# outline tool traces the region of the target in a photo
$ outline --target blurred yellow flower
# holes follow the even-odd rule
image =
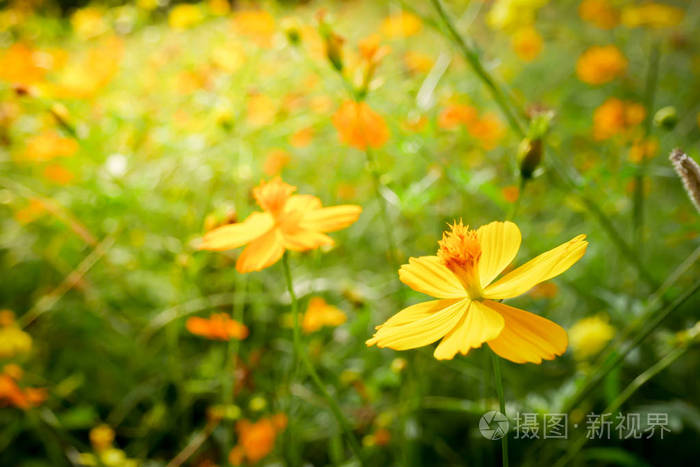
[[[432,67],[434,62],[431,56],[427,54],[421,52],[415,51],[407,51],[403,57],[403,62],[406,68],[410,71],[416,73],[426,73],[430,71]]]
[[[639,140],[634,142],[630,148],[629,152],[628,157],[631,162],[639,163],[645,159],[649,159],[653,157],[657,154],[658,148],[658,142],[654,139],[649,139],[643,140]]]
[[[374,336],[366,344],[403,350],[426,346],[442,338],[434,353],[435,359],[451,359],[458,353],[465,355],[473,348],[479,348],[485,341],[498,356],[517,363],[541,363],[542,359],[552,359],[565,352],[568,342],[566,331],[555,323],[531,313],[504,304],[499,301],[524,294],[539,283],[546,281],[566,271],[582,257],[588,247],[584,235],[579,235],[567,242],[533,259],[494,282],[495,278],[513,261],[520,247],[521,235],[517,226],[510,222],[493,222],[474,230],[456,221],[443,235],[436,255],[413,258],[399,270],[400,280],[413,289],[439,299],[409,306],[378,327]]]
[[[249,332],[248,328],[243,324],[230,318],[228,314],[224,313],[214,313],[209,318],[191,317],[186,321],[186,328],[192,334],[214,340],[226,340],[236,339],[240,340],[244,339],[248,336]]]
[[[333,240],[326,233],[343,229],[356,221],[363,209],[358,205],[342,205],[330,207],[322,207],[321,201],[317,197],[310,195],[291,195],[297,188],[283,182],[279,177],[267,182],[262,181],[260,185],[253,189],[253,195],[263,212],[253,212],[245,221],[220,227],[209,232],[203,238],[200,249],[220,251],[236,248],[248,244],[238,259],[236,269],[241,273],[261,270],[277,262],[282,256],[285,250],[304,251],[317,248],[324,245],[333,245]]]
[[[12,358],[16,356],[29,353],[32,347],[32,340],[30,335],[17,326],[14,320],[14,313],[9,310],[2,310],[0,313],[0,358]]]
[[[73,173],[68,170],[60,164],[51,164],[46,166],[43,172],[43,176],[47,179],[59,185],[66,185],[73,181],[74,177]]]
[[[84,41],[95,37],[107,31],[108,30],[108,26],[104,19],[103,11],[97,7],[90,6],[76,10],[70,17],[70,22],[76,36]]]
[[[437,123],[440,128],[447,129],[453,129],[460,125],[472,125],[478,118],[478,113],[475,107],[467,105],[452,103],[449,104],[441,110],[438,116]]]
[[[229,462],[235,466],[241,466],[246,459],[251,464],[255,464],[264,458],[273,450],[276,438],[278,433],[285,429],[287,422],[287,417],[280,413],[267,418],[263,418],[254,423],[244,419],[237,422],[236,427],[236,431],[238,435],[238,443],[231,451],[229,455]]]
[[[307,127],[299,130],[294,133],[290,136],[289,141],[290,145],[297,148],[301,148],[309,146],[312,142],[315,131],[314,131],[313,127]]]
[[[60,157],[69,157],[75,154],[78,150],[79,146],[76,140],[72,138],[61,136],[56,130],[46,130],[32,137],[27,141],[25,149],[21,156],[21,160],[42,162],[51,160]]]
[[[277,103],[270,97],[261,93],[254,92],[249,95],[247,105],[247,115],[246,117],[249,124],[254,127],[259,127],[271,124],[274,120],[278,111]]]
[[[28,205],[16,211],[14,215],[15,220],[21,224],[27,224],[34,221],[40,217],[46,212],[46,208],[44,204],[41,200],[37,199],[30,199]]]
[[[489,150],[494,148],[505,133],[505,128],[497,116],[491,113],[487,113],[481,117],[467,123],[467,128],[470,134],[478,140],[482,148]]]
[[[648,27],[657,29],[677,26],[684,19],[684,11],[677,7],[660,3],[649,2],[641,5],[629,5],[622,9],[622,23],[628,27]]]
[[[528,26],[533,24],[537,10],[547,4],[549,0],[495,0],[487,16],[488,23],[492,28],[502,30],[512,30],[524,26]]]
[[[231,10],[231,6],[228,0],[208,0],[207,4],[212,14],[219,16],[223,16],[228,14]]]
[[[402,12],[386,17],[383,21],[380,27],[381,34],[389,38],[397,38],[408,37],[416,34],[421,31],[423,25],[421,19],[412,13],[406,12]]]
[[[222,70],[229,73],[234,73],[242,66],[245,61],[246,57],[244,49],[240,44],[236,42],[229,41],[226,43],[218,46],[212,49],[210,57],[213,64]]]
[[[615,330],[608,322],[608,317],[602,314],[582,319],[576,323],[570,328],[569,333],[572,350],[576,359],[583,360],[587,359],[596,355],[610,340],[614,336]]]
[[[609,98],[594,111],[593,120],[593,135],[595,140],[605,140],[617,135],[622,134],[644,121],[646,115],[646,111],[643,105],[629,101],[625,101],[615,98]]]
[[[261,47],[269,47],[271,44],[271,40],[275,30],[275,19],[271,14],[263,10],[247,10],[236,12],[233,17],[232,23],[235,31],[242,35],[249,37]]]
[[[517,30],[512,37],[512,46],[515,52],[521,60],[528,62],[532,61],[541,53],[543,46],[543,40],[541,36],[534,27],[525,27]]]
[[[2,373],[0,373],[0,407],[8,405],[24,410],[39,406],[46,400],[47,396],[46,389],[42,388],[25,387],[23,388],[18,385],[18,382],[22,377],[23,372],[19,366],[12,364],[7,364],[3,369]]]
[[[389,130],[382,116],[370,108],[368,104],[364,101],[360,102],[348,100],[343,102],[332,118],[333,123],[338,132],[342,142],[358,149],[375,148],[380,148],[386,143],[389,137]]]
[[[305,333],[315,332],[325,326],[339,326],[347,321],[347,317],[344,312],[334,306],[330,305],[321,297],[313,297],[310,300],[302,321],[302,328]]]
[[[263,166],[263,172],[269,176],[275,176],[280,174],[283,168],[287,166],[291,160],[290,154],[286,151],[282,149],[272,149],[267,154]]]
[[[204,15],[198,4],[182,3],[173,7],[170,11],[168,17],[168,23],[171,28],[177,30],[183,30],[194,26],[202,22]]]
[[[620,21],[620,11],[611,4],[610,0],[583,0],[580,4],[578,9],[579,15],[583,20],[589,22],[602,29],[611,29],[618,25]]]
[[[612,44],[605,46],[593,46],[586,50],[579,58],[576,65],[576,72],[579,79],[588,84],[597,85],[606,83],[625,73],[627,66],[627,61],[618,48]]]
[[[91,429],[89,435],[90,441],[95,451],[103,451],[111,447],[115,436],[114,430],[110,426],[105,424],[101,424]]]

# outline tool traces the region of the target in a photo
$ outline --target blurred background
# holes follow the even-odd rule
[[[698,279],[699,217],[667,157],[676,146],[697,160],[700,155],[700,3],[665,0],[661,3],[614,0],[509,0],[440,2],[487,75],[517,109],[519,132],[438,14],[435,1],[169,2],[165,0],[110,2],[19,0],[0,3],[0,466],[357,465],[326,405],[306,376],[294,368],[290,306],[281,264],[244,276],[233,268],[241,249],[219,253],[197,251],[198,240],[208,229],[242,220],[257,208],[250,189],[276,175],[327,205],[360,204],[364,212],[354,225],[333,235],[335,247],[291,255],[290,261],[303,316],[305,345],[317,370],[350,421],[367,465],[499,465],[500,444],[481,435],[478,423],[483,412],[499,408],[486,347],[448,361],[434,360],[431,347],[403,352],[364,346],[376,326],[405,306],[427,298],[400,283],[393,260],[432,254],[447,223],[459,218],[474,227],[512,216],[524,235],[516,266],[582,232],[589,236],[588,254],[567,273],[508,303],[551,319],[569,331],[569,351],[541,365],[502,363],[508,414],[514,425],[520,414],[567,413],[569,439],[518,439],[511,433],[510,454],[513,465],[539,465],[569,456],[581,465],[694,465],[699,455],[700,409],[697,344],[700,297],[692,295]],[[618,405],[615,412],[641,414],[643,437],[620,437],[613,424],[610,438],[585,440],[587,415]],[[362,100],[372,110],[360,141],[339,111],[352,99]],[[649,435],[648,414],[666,414],[666,433]],[[232,317],[241,326],[222,334]]]

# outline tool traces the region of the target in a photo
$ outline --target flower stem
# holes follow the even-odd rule
[[[357,459],[362,465],[363,462],[360,445],[352,432],[349,424],[345,418],[337,402],[332,398],[315,369],[307,354],[302,341],[299,319],[299,310],[297,298],[293,288],[293,283],[288,258],[288,252],[283,255],[283,263],[287,288],[291,298],[291,308],[294,326],[293,333],[293,342],[296,360],[301,361],[318,390],[326,401],[343,433],[346,435],[350,448]]]
[[[493,366],[495,384],[499,400],[500,413],[507,417],[505,404],[505,400],[502,379],[500,365],[500,359],[494,352],[490,352]],[[507,431],[501,439],[502,457],[502,463],[503,467],[508,467],[509,463],[508,454],[508,434]]]
[[[366,154],[368,167],[372,177],[374,186],[376,200],[379,205],[380,213],[385,230],[389,251],[389,258],[392,266],[398,269],[399,265],[398,251],[396,246],[396,242],[392,222],[389,216],[386,199],[383,196],[381,192],[382,183],[376,161],[371,150],[367,147]]]

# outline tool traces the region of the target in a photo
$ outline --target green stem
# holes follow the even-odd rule
[[[397,246],[393,229],[393,225],[389,216],[387,206],[387,202],[381,192],[382,183],[380,174],[377,167],[377,163],[371,150],[366,147],[366,154],[368,167],[372,177],[376,200],[379,205],[380,213],[385,230],[389,251],[389,258],[393,267],[398,269],[400,260],[399,261]]]
[[[288,253],[285,253],[283,257],[283,263],[287,288],[291,299],[291,309],[293,317],[294,326],[293,335],[293,341],[296,359],[301,361],[318,390],[326,401],[343,433],[345,434],[349,445],[355,456],[362,465],[363,459],[361,453],[361,448],[341,410],[337,402],[331,396],[315,369],[306,352],[301,336],[298,301],[294,291],[290,267],[289,268]]]
[[[521,176],[518,189],[518,196],[511,206],[508,213],[506,220],[512,221],[515,217],[518,211],[520,204],[521,199],[524,193],[524,190],[527,184],[527,179]]]
[[[646,142],[648,137],[651,133],[651,125],[653,118],[652,112],[654,104],[656,89],[656,84],[658,80],[660,57],[660,49],[659,44],[655,42],[652,46],[650,55],[646,81],[644,105],[647,110],[642,139],[640,143],[642,146],[642,159],[639,163],[635,176],[634,182],[633,201],[633,238],[634,244],[639,255],[643,254],[643,246],[644,204],[645,200],[644,191],[644,181],[648,164],[648,158],[646,152]]]
[[[500,358],[494,352],[490,352],[493,366],[495,384],[499,400],[500,413],[507,417],[506,410],[504,393],[501,373],[500,364]],[[501,439],[502,456],[503,464],[502,462],[503,467],[508,467],[509,463],[508,452],[508,435],[507,431]]]
[[[678,308],[700,289],[700,281],[697,281],[692,288],[689,289],[682,295],[660,312],[654,313],[647,323],[627,345],[616,354],[611,354],[603,363],[600,367],[593,371],[584,386],[575,394],[573,399],[563,408],[562,412],[569,412],[581,403],[593,389],[595,389],[605,376],[622,362],[626,356],[654,331],[667,316]]]
[[[473,70],[486,86],[511,126],[521,138],[525,136],[525,131],[517,118],[516,114],[511,108],[507,101],[506,96],[494,79],[490,74],[483,66],[476,51],[465,40],[457,31],[452,21],[447,14],[440,0],[431,0],[432,4],[455,41],[460,48],[465,58]]]

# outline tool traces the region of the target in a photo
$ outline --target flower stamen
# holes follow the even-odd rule
[[[482,251],[476,230],[471,230],[460,221],[459,223],[455,222],[449,226],[451,230],[443,233],[442,240],[438,241],[439,247],[437,256],[442,260],[446,267],[454,273],[463,285],[470,298],[474,299],[479,298],[483,293],[479,277],[478,266]]]

